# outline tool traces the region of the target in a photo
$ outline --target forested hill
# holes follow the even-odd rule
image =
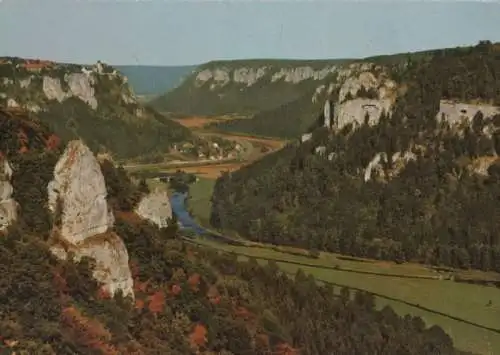
[[[15,57],[0,57],[0,105],[24,110],[36,115],[49,125],[54,132],[64,139],[83,138],[94,152],[108,153],[118,158],[127,158],[168,152],[176,144],[192,143],[196,146],[205,146],[209,143],[201,142],[186,128],[173,121],[166,118],[154,110],[139,103],[128,85],[126,78],[109,65],[99,62],[94,65],[64,64],[45,60],[33,60]]]
[[[334,76],[338,66],[347,60],[280,60],[262,59],[256,60],[213,61],[200,66],[187,77],[180,86],[151,102],[152,106],[161,111],[192,115],[207,115],[211,116],[226,115],[251,116],[262,111],[275,108],[281,105],[298,99],[309,92],[313,93],[315,88]]]
[[[304,60],[283,60],[275,59],[216,61],[205,64],[195,69],[191,75],[187,77],[180,86],[152,101],[151,105],[161,111],[173,112],[174,114],[210,116],[233,115],[237,118],[213,124],[212,128],[225,131],[236,131],[266,136],[274,136],[286,138],[295,138],[305,131],[314,121],[326,98],[336,101],[342,86],[351,84],[361,72],[369,71],[376,75],[389,68],[402,66],[410,59],[414,61],[431,57],[440,51],[433,50],[413,53],[407,53],[358,59]],[[378,78],[368,78],[374,89],[378,89]]]
[[[475,47],[442,51],[432,57],[406,63],[403,67],[393,67],[391,77],[404,85],[404,92],[398,96],[390,111],[382,111],[378,116],[372,111],[360,111],[357,116],[338,116],[332,128],[317,128],[310,139],[301,144],[296,143],[249,166],[220,178],[217,182],[213,197],[212,223],[217,227],[235,230],[253,240],[292,245],[401,262],[412,260],[437,265],[500,271],[500,162],[497,155],[500,151],[500,86],[500,47],[487,42],[482,42]],[[345,103],[362,99],[352,96]]]
[[[220,354],[290,355],[349,354],[465,354],[454,348],[450,337],[438,326],[426,328],[422,319],[410,316],[400,317],[389,306],[377,311],[373,296],[344,288],[335,290],[331,285],[320,285],[300,271],[295,275],[286,275],[273,264],[262,266],[254,259],[242,263],[235,255],[222,254],[206,247],[201,248],[182,239],[175,223],[160,229],[134,212],[139,201],[150,193],[146,186],[136,187],[122,169],[105,160],[99,163],[81,142],[61,155],[64,143],[34,116],[1,108],[0,113],[1,210],[0,267],[2,273],[0,292],[0,352],[7,354],[87,355]],[[66,223],[74,225],[100,220],[114,214],[116,218],[104,233],[92,234],[79,242],[61,233]],[[68,169],[70,174],[58,177],[70,181],[57,191],[59,208],[49,210],[48,186],[58,172]],[[72,215],[66,207],[83,209]],[[17,213],[8,213],[7,206],[14,208],[18,205]],[[82,183],[74,191],[72,184],[75,179]],[[114,295],[109,290],[110,283],[117,286]],[[97,204],[87,197],[98,194]],[[64,250],[55,249],[64,240]],[[130,287],[127,297],[120,291]]]

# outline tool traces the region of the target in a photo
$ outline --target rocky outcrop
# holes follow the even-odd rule
[[[86,103],[94,109],[96,109],[98,105],[97,101],[95,97],[95,91],[92,85],[94,81],[92,75],[88,75],[81,73],[72,73],[74,74],[69,74],[66,78],[72,97],[73,96],[77,97]]]
[[[60,79],[47,76],[43,76],[43,92],[49,100],[56,100],[61,102],[70,97],[77,97],[86,103],[94,109],[97,109],[98,104],[95,95],[94,89],[92,85],[93,81],[93,76],[82,73],[73,73],[65,76],[65,80],[69,87],[69,91],[67,92],[63,90]]]
[[[397,86],[395,82],[391,80],[382,72],[377,75],[367,70],[356,75],[350,76],[345,80],[340,88],[338,100],[335,106],[334,119],[336,123],[336,128],[342,128],[349,124],[360,125],[366,122],[370,125],[377,124],[382,113],[390,114],[393,105],[397,95]]]
[[[77,140],[69,143],[64,153],[55,166],[54,179],[48,185],[49,207],[54,214],[59,208],[61,212],[61,233],[63,237],[76,244],[91,236],[105,232],[114,222],[111,212],[108,208],[106,198],[107,193],[104,179],[98,162],[88,147],[84,145],[82,141]]]
[[[136,213],[141,217],[152,222],[160,228],[168,227],[168,220],[172,218],[172,211],[167,192],[163,191],[157,190],[147,195],[141,200],[136,209]]]
[[[356,98],[335,106],[335,116],[336,128],[340,129],[349,124],[356,126],[362,125],[366,122],[370,125],[374,125],[378,123],[382,112],[390,113],[393,102],[387,99],[384,100],[376,99]]]
[[[212,82],[210,86],[210,90],[223,87],[232,82],[246,85],[248,87],[254,85],[267,75],[270,75],[270,83],[274,83],[280,81],[284,81],[285,83],[296,84],[306,80],[312,80],[319,81],[323,80],[330,74],[334,73],[338,68],[334,65],[326,65],[322,68],[318,69],[305,65],[301,65],[294,67],[281,68],[273,67],[271,64],[258,67],[247,66],[243,66],[235,68],[231,68],[225,65],[221,65],[220,67],[203,69],[198,72],[195,77],[195,83],[196,87],[200,87],[208,82]]]
[[[301,67],[289,68],[281,68],[278,72],[274,73],[271,79],[271,83],[279,80],[283,80],[287,82],[296,84],[302,81],[310,79],[315,80],[322,80],[326,78],[329,74],[333,73],[337,70],[337,66],[327,66],[321,69],[317,70],[309,66],[299,66]]]
[[[13,187],[11,184],[11,180],[13,172],[8,161],[4,157],[0,157],[0,230],[4,230],[16,220],[17,216],[17,205],[16,201],[12,197],[13,191]]]
[[[240,68],[234,71],[233,76],[233,80],[238,83],[243,83],[247,85],[247,86],[251,86],[257,82],[261,78],[266,74],[267,66],[262,68]]]
[[[67,97],[65,92],[62,88],[60,80],[57,78],[53,78],[48,76],[44,76],[43,79],[43,91],[48,100],[56,100],[60,102],[64,101]]]
[[[440,100],[440,108],[436,118],[440,122],[443,120],[447,121],[450,124],[455,124],[460,123],[465,121],[471,123],[474,117],[479,111],[483,114],[484,118],[488,118],[500,113],[500,107],[484,104],[472,104],[460,102],[455,102],[447,100]]]
[[[7,101],[7,107],[10,108],[18,108],[20,107],[19,103],[15,100],[11,98],[10,97]]]
[[[306,133],[301,136],[301,142],[303,143],[310,140],[312,137],[312,133]]]
[[[375,172],[376,172],[378,176],[386,180],[398,175],[407,163],[412,160],[416,160],[417,156],[411,151],[407,151],[403,153],[399,152],[394,153],[391,158],[392,165],[390,169],[384,171],[384,163],[386,166],[389,162],[387,154],[385,152],[377,153],[374,157],[369,163],[365,170],[364,175],[364,181],[366,182],[372,179]]]
[[[107,204],[106,197],[107,193],[104,179],[98,161],[88,147],[78,140],[70,142],[54,169],[54,178],[48,185],[49,208],[55,217],[56,224],[54,233],[57,237],[57,242],[51,249],[54,254],[61,258],[66,258],[69,252],[73,252],[77,260],[86,255],[96,261],[94,273],[95,278],[104,284],[107,290],[112,294],[119,289],[126,295],[133,295],[132,286],[132,280],[128,263],[128,254],[124,244],[120,237],[108,230],[114,223],[113,215]]]
[[[324,121],[324,127],[329,128],[331,127],[331,118],[332,120],[331,111],[331,102],[328,100],[326,100],[323,111]]]
[[[492,164],[499,162],[497,161],[499,160],[498,156],[485,156],[474,159],[468,167],[469,171],[476,174],[484,176],[489,176],[489,174],[488,170]]]

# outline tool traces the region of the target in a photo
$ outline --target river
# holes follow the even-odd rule
[[[183,228],[188,228],[194,231],[196,234],[201,235],[208,233],[206,229],[197,224],[187,210],[186,211],[185,204],[186,198],[188,197],[188,193],[175,192],[171,195],[170,200],[171,207],[173,212],[176,216],[182,227]]]
[[[243,242],[236,241],[231,238],[218,234],[212,232],[201,226],[195,221],[187,210],[185,203],[189,193],[183,193],[175,192],[171,195],[170,200],[171,208],[182,228],[190,229],[197,235],[206,238],[233,245],[243,245]]]

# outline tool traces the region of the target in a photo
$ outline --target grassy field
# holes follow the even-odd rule
[[[319,258],[315,259],[274,250],[270,247],[233,246],[200,239],[200,244],[226,252],[236,253],[242,260],[252,256],[263,262],[274,260],[284,272],[293,274],[300,268],[314,276],[317,280],[351,288],[364,290],[375,294],[378,307],[389,305],[400,315],[409,314],[421,317],[428,326],[436,324],[443,328],[453,339],[457,347],[476,353],[487,354],[500,354],[500,289],[496,288],[460,283],[448,280],[439,280],[437,272],[421,265],[413,264],[398,264],[364,259],[350,260],[338,255],[322,252]],[[211,204],[210,199],[214,181],[207,179],[202,179],[191,186],[189,208],[197,220],[206,225],[208,223]]]
[[[188,208],[191,212],[193,216],[200,224],[205,226],[209,226],[210,213],[211,209],[211,204],[210,200],[215,182],[215,180],[201,177],[199,177],[199,181],[190,185],[190,197],[188,201]]]

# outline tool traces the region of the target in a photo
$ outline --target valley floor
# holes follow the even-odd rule
[[[455,270],[444,272],[422,265],[412,264],[401,264],[349,257],[328,253],[321,253],[318,258],[312,258],[308,251],[292,248],[253,243],[246,245],[236,246],[199,238],[195,242],[222,252],[237,254],[240,259],[252,257],[263,263],[274,261],[283,271],[292,275],[299,269],[313,275],[317,281],[348,287],[373,293],[376,297],[378,307],[389,305],[401,315],[410,314],[421,317],[428,326],[436,324],[442,327],[453,339],[457,347],[471,352],[485,354],[500,354],[500,289],[492,286],[484,286],[462,283],[445,279],[452,273],[461,277],[487,279],[500,281],[500,275],[494,273],[470,272]],[[285,142],[241,135],[216,133],[204,131],[202,126],[212,119],[190,118],[177,120],[190,128],[199,127],[196,131],[200,135],[215,134],[227,139],[232,139],[251,147],[243,161],[227,163],[186,165],[182,170],[196,174],[200,180],[191,185],[187,208],[199,224],[208,228],[211,206],[210,200],[215,180],[221,172],[226,170],[233,171],[268,153],[284,146]],[[158,167],[158,172],[175,170],[178,168]],[[138,166],[132,170],[146,169],[150,167]],[[268,147],[267,153],[262,151],[262,146]],[[239,237],[228,232],[229,237]]]
[[[208,160],[182,161],[168,163],[152,164],[127,164],[123,167],[131,172],[145,171],[158,173],[167,172],[173,172],[180,169],[188,173],[192,173],[210,179],[216,179],[223,171],[234,171],[260,158],[264,155],[285,147],[286,141],[265,137],[257,137],[235,133],[214,132],[203,128],[208,124],[226,119],[227,118],[216,118],[190,117],[173,120],[188,128],[192,129],[194,133],[200,136],[215,136],[238,143],[244,150],[244,155],[239,159],[229,158],[216,161]]]

